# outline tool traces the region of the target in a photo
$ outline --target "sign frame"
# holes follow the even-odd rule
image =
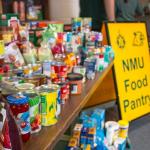
[[[146,38],[147,42],[146,43],[149,49],[148,52],[150,56],[150,49],[148,41],[148,38],[147,25],[145,22],[141,21],[142,22],[104,22],[103,26],[103,30],[105,30],[107,37],[105,37],[107,41],[108,44],[111,45],[110,33],[108,25],[111,23],[112,25],[112,23],[116,24],[114,23],[119,24],[126,23],[130,24],[135,23],[133,24],[137,23],[137,24],[139,23],[145,25]],[[121,104],[120,100],[121,101],[119,96],[118,85],[116,77],[115,64],[114,65],[112,71],[113,69],[113,75],[115,88],[116,96],[117,100],[116,98],[116,102],[118,106],[119,117],[120,119],[124,119],[121,112]],[[150,113],[150,111],[146,113],[136,117],[130,120],[127,121],[131,121],[139,118]]]

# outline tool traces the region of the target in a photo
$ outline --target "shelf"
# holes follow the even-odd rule
[[[113,65],[113,61],[111,61],[111,62],[107,68],[102,72],[100,73],[96,73],[96,76],[94,80],[88,80],[84,85],[83,89],[82,94],[75,96],[71,96],[70,98],[63,107],[62,110],[61,114],[57,123],[58,124],[48,127],[43,127],[41,131],[37,134],[33,134],[30,139],[27,143],[23,144],[23,150],[41,150],[52,149],[59,140],[61,136],[64,133],[71,123],[78,115],[81,110],[85,105],[88,101],[97,88],[101,83],[105,77],[112,67]]]

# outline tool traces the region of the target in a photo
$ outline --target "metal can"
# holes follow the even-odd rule
[[[26,92],[23,94],[29,97],[29,107],[30,105],[29,111],[30,119],[31,133],[36,133],[40,131],[41,129],[41,122],[40,107],[40,96],[37,94],[32,90],[27,92]]]
[[[52,62],[51,69],[52,74],[51,72],[52,78],[56,78],[65,77],[67,76],[67,66],[62,62]]]
[[[41,122],[42,126],[48,126],[53,125],[57,123],[57,103],[58,91],[53,89],[53,88],[48,87],[47,85],[44,85],[37,88],[37,89],[40,95],[41,99],[41,120],[42,118]]]
[[[44,61],[43,64],[43,74],[47,76],[48,77],[50,77],[51,71],[51,61]]]
[[[87,73],[90,71],[95,72],[96,68],[96,59],[94,58],[95,59],[88,58],[84,61],[84,65],[86,68]]]
[[[65,104],[68,99],[69,99],[70,89],[69,82],[63,82],[65,83],[61,83],[59,84],[60,88],[60,94],[61,100],[61,104]]]
[[[51,89],[57,91],[57,104],[56,108],[57,106],[56,110],[57,109],[56,113],[56,117],[58,117],[60,115],[61,111],[61,93],[59,85],[54,84],[50,84],[48,85],[49,89]]]

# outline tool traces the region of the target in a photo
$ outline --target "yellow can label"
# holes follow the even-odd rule
[[[54,92],[46,93],[42,93],[41,96],[41,104],[42,108],[41,106],[42,123],[43,126],[48,126],[56,123],[57,121],[56,117],[57,105],[57,91],[52,91]]]

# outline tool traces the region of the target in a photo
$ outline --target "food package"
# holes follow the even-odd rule
[[[43,62],[47,60],[48,62],[48,60],[52,60],[53,58],[52,52],[51,52],[49,44],[44,41],[41,43],[41,46],[38,51],[38,57],[40,62]]]
[[[19,67],[23,65],[25,64],[23,63],[25,63],[22,55],[20,51],[15,42],[12,43],[5,47],[5,62],[11,63],[14,64],[15,67]]]
[[[4,100],[0,99],[0,150],[16,150],[21,149],[21,142],[18,129],[15,121],[12,115],[12,113],[11,113],[8,105]]]
[[[23,56],[25,60],[26,63],[29,64],[35,64],[37,59],[37,51],[33,45],[28,41],[27,40],[26,44],[24,44],[23,52]]]
[[[6,117],[6,110],[3,108],[1,108],[0,113],[0,119],[1,117],[0,122],[0,148],[3,149],[11,150],[12,149],[10,139],[9,132],[8,121]]]

